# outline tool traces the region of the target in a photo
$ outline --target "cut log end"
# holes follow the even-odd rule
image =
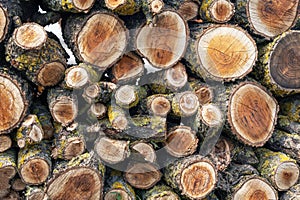
[[[198,144],[198,140],[195,132],[190,129],[192,128],[185,126],[180,126],[175,128],[171,131],[168,134],[165,147],[168,153],[175,157],[182,157],[187,156],[192,154],[196,151]]]
[[[165,11],[155,16],[153,26],[145,25],[139,32],[137,36],[136,42],[136,46],[139,52],[146,57],[151,64],[156,67],[165,69],[170,67],[177,63],[178,60],[184,55],[186,47],[187,41],[187,32],[188,32],[186,23],[181,16],[174,12],[170,11]]]
[[[4,166],[6,167],[1,167],[0,170],[0,178],[3,180],[7,180],[11,179],[16,175],[17,171],[15,167],[11,166]]]
[[[182,189],[182,193],[190,198],[195,199],[199,199],[203,198],[209,194],[215,187],[216,182],[217,180],[215,168],[210,162],[202,161],[191,164],[182,171],[180,180]]]
[[[199,107],[199,102],[197,97],[194,93],[190,92],[184,92],[186,93],[182,94],[179,100],[179,108],[182,114],[182,116],[190,116],[196,113]]]
[[[111,190],[105,194],[104,200],[114,200],[118,199],[125,200],[130,200],[132,199],[127,192],[122,189],[113,189]]]
[[[26,185],[20,178],[16,178],[18,179],[13,180],[11,185],[13,190],[17,191],[21,191],[25,190],[26,186]]]
[[[271,79],[279,86],[284,89],[291,90],[300,90],[300,58],[299,60],[300,54],[300,31],[293,31],[288,33],[280,39],[278,41],[271,54],[268,68],[270,73]]]
[[[202,106],[200,112],[200,116],[202,120],[207,126],[212,127],[218,126],[222,125],[223,119],[224,117],[222,112],[219,107],[213,104],[206,104]]]
[[[112,10],[113,10],[126,3],[126,0],[105,0],[105,3],[106,7]]]
[[[223,25],[225,26],[220,26],[208,28],[202,35],[197,42],[197,51],[198,57],[201,63],[201,67],[208,73],[208,77],[213,79],[220,80],[228,81],[233,80],[244,77],[246,75],[251,71],[254,64],[257,58],[257,48],[255,42],[250,35],[240,28],[235,26]]]
[[[171,109],[171,105],[168,99],[164,97],[160,96],[158,96],[151,101],[150,105],[150,109],[153,114],[160,116],[167,116]]]
[[[65,69],[65,67],[63,63],[57,61],[55,62],[51,62],[44,65],[39,71],[37,75],[37,83],[44,87],[57,85],[63,78]]]
[[[255,32],[263,36],[270,38],[274,37],[286,31],[291,28],[297,18],[297,11],[299,0],[283,1],[275,1],[270,2],[262,0],[251,0],[247,2],[247,15],[249,19],[250,24]]]
[[[170,86],[172,88],[182,88],[187,82],[188,76],[186,72],[185,66],[181,63],[179,63],[174,66],[175,67],[169,68],[166,72],[166,79],[167,83],[166,84]]]
[[[45,196],[45,193],[41,190],[39,191],[37,191],[27,197],[28,200],[43,200]]]
[[[151,162],[155,162],[156,158],[156,153],[152,146],[149,144],[143,142],[139,142],[137,143],[132,145],[131,148],[131,149],[135,151],[139,154],[143,156],[145,161]]]
[[[82,154],[85,150],[85,142],[83,138],[79,138],[80,137],[76,138],[72,138],[72,140],[70,141],[68,141],[68,143],[63,153],[65,159],[68,160],[69,160],[77,156]]]
[[[16,44],[20,47],[24,49],[37,49],[41,47],[46,42],[47,38],[48,37],[46,32],[43,27],[38,24],[34,23],[26,23],[14,30],[13,37]]]
[[[150,11],[155,14],[160,13],[164,6],[164,2],[161,0],[152,0],[150,4]]]
[[[192,1],[184,1],[181,5],[178,10],[178,13],[181,14],[181,15],[186,21],[191,20],[197,17],[199,10],[199,6],[196,2]]]
[[[0,152],[3,152],[7,150],[12,146],[12,142],[11,138],[7,135],[0,135]]]
[[[26,162],[22,167],[20,171],[20,176],[21,176],[23,181],[27,184],[38,185],[46,181],[46,180],[50,174],[50,167],[48,163],[44,160],[39,158],[35,158]]]
[[[89,112],[92,117],[97,117],[95,118],[100,119],[104,117],[105,117],[105,116],[107,112],[107,108],[104,104],[100,103],[95,103],[93,104],[92,104],[89,110]]]
[[[7,12],[2,6],[0,3],[0,41],[1,43],[4,39],[7,33],[8,26],[9,22],[9,20]]]
[[[234,193],[234,194],[232,199],[235,200],[245,199],[246,200],[253,200],[260,199],[265,200],[274,199],[278,199],[276,190],[265,181],[258,178],[252,178],[248,180]]]
[[[278,107],[277,102],[274,98],[267,93],[263,87],[253,82],[247,82],[240,84],[237,88],[232,94],[230,98],[228,112],[228,119],[232,130],[235,135],[241,140],[245,143],[252,146],[260,146],[264,145],[267,140],[271,137],[277,118]]]
[[[128,183],[132,186],[139,189],[148,189],[152,187],[159,181],[160,181],[162,175],[155,165],[148,163],[136,163],[131,166],[126,170],[125,174],[125,178]]]
[[[198,98],[199,104],[202,105],[209,103],[213,100],[213,91],[207,86],[202,86],[198,88],[195,91],[195,93]]]
[[[33,125],[31,130],[28,136],[29,136],[30,139],[35,142],[39,142],[43,139],[44,133],[42,127],[36,126],[38,125]]]
[[[105,69],[115,63],[123,54],[126,48],[127,44],[127,31],[123,24],[121,20],[115,16],[110,14],[99,13],[95,13],[90,17],[82,28],[78,35],[76,42],[79,54],[83,61],[87,62],[100,68]]]
[[[283,162],[278,166],[274,177],[275,183],[277,188],[282,191],[287,190],[291,187],[297,183],[299,176],[299,169],[296,163],[292,162]]]
[[[65,81],[68,87],[76,89],[80,88],[87,84],[89,80],[89,76],[88,72],[84,68],[76,66],[69,68],[67,72],[66,71]]]
[[[81,11],[87,11],[91,9],[95,2],[95,0],[73,0],[74,7],[78,10]]]
[[[133,103],[134,105],[137,100],[138,102],[138,97],[136,92],[134,86],[129,85],[125,85],[120,87],[116,90],[115,96],[116,102],[119,106],[126,108],[132,107],[131,106]]]
[[[227,22],[231,19],[234,14],[234,9],[235,11],[234,4],[227,0],[217,0],[212,3],[209,9],[210,15],[212,19],[212,21],[219,23],[223,23]]]

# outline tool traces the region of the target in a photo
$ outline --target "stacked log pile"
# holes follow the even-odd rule
[[[0,199],[58,200],[122,200],[204,199],[209,200],[300,199],[300,35],[299,0],[141,0],[0,0]],[[56,35],[45,30],[46,25],[57,23],[61,26],[63,39],[76,58],[76,64],[69,64],[67,51]]]

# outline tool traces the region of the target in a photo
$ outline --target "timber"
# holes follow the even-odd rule
[[[177,116],[184,117],[192,116],[192,115],[196,114],[197,111],[199,107],[199,102],[197,97],[193,92],[189,91],[184,91],[186,92],[183,92],[175,94],[172,100],[172,109],[173,113]]]
[[[111,82],[101,81],[99,82],[93,83],[89,85],[86,86],[83,90],[84,90],[82,96],[84,98],[86,102],[90,104],[95,102],[96,103],[100,102],[103,103],[108,103],[111,99],[112,93],[117,89],[117,85]]]
[[[11,148],[12,144],[12,141],[9,135],[0,135],[0,152],[3,152]]]
[[[16,151],[12,149],[9,150],[5,152],[1,153],[0,154],[0,176],[1,180],[0,189],[0,198],[4,197],[5,196],[9,193],[11,185],[10,184],[10,180],[15,176],[17,172],[16,163],[17,159],[16,155]]]
[[[45,195],[44,188],[40,186],[41,187],[37,186],[28,186],[27,185],[25,194],[26,200],[43,200],[45,197],[47,200],[48,196],[46,194]]]
[[[151,114],[160,116],[165,117],[166,117],[171,110],[171,104],[167,97],[163,96],[165,95],[155,94],[157,95],[152,95],[147,97],[147,109]]]
[[[227,0],[204,0],[200,8],[200,14],[203,20],[219,23],[225,23],[229,21],[233,16],[235,12],[235,9],[234,4]]]
[[[142,160],[154,163],[156,161],[157,157],[156,152],[153,146],[151,143],[147,143],[142,141],[137,141],[130,144],[130,151],[131,149],[130,155],[133,160],[140,159],[141,156],[142,158]]]
[[[186,21],[194,20],[198,16],[199,8],[199,2],[191,0],[185,0],[179,7],[177,11]]]
[[[91,9],[95,2],[95,0],[72,0],[68,1],[52,0],[43,0],[42,3],[43,8],[49,9],[55,11],[64,12],[81,13],[79,12],[87,13]]]

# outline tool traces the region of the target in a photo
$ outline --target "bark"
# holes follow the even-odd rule
[[[109,9],[120,15],[132,15],[140,11],[142,3],[142,0],[116,0],[118,1],[110,0],[105,0],[105,6]]]
[[[104,103],[108,103],[111,99],[112,93],[117,89],[117,85],[113,83],[109,82],[99,81],[101,82],[91,84],[84,88],[83,95],[82,95],[85,100],[90,104],[93,103],[97,103],[99,102]]]
[[[37,85],[45,87],[48,86],[53,86],[59,83],[62,79],[64,74],[66,63],[66,55],[65,51],[58,41],[54,39],[49,37],[43,27],[35,23],[25,23],[16,29],[6,45],[6,60],[11,63],[12,66],[19,70],[23,72],[29,80]]]
[[[61,18],[61,17],[60,13],[56,12],[48,11],[47,13],[43,13],[43,14],[38,12],[34,13],[31,20],[36,23],[40,24],[42,26],[46,26],[48,25],[58,23]]]
[[[164,176],[166,181],[172,188],[177,189],[181,192],[181,194],[191,199],[202,199],[206,197],[215,187],[217,180],[217,176],[216,167],[207,159],[203,157],[198,155],[186,157],[176,161],[165,168]]]
[[[47,195],[44,191],[44,187],[40,186],[27,186],[26,189],[25,196],[26,200],[48,200],[48,196]]]
[[[117,105],[113,105],[113,104],[108,107],[108,116],[109,122],[110,122],[112,127],[118,131],[122,131],[128,128],[129,122],[127,118],[126,112],[120,107]]]
[[[292,187],[280,197],[280,200],[288,200],[299,199],[300,197],[300,184],[296,184],[296,185]]]
[[[59,199],[63,200],[74,199],[82,199],[97,200],[103,198],[104,176],[105,170],[105,166],[95,158],[93,152],[89,153],[86,153],[74,158],[68,162],[57,163],[54,169],[53,173],[53,177],[47,182],[46,193],[50,199]]]
[[[262,149],[257,149],[256,152],[259,157],[260,162],[258,166],[258,170],[260,171],[261,176],[262,176],[268,179],[269,181],[273,186],[275,188],[279,191],[286,191],[297,183],[299,176],[299,168],[295,160],[290,158],[290,157],[283,153],[279,152],[274,152],[267,149],[261,148]]]
[[[201,5],[200,10],[200,15],[203,20],[210,22],[221,23],[225,23],[229,21],[233,16],[235,12],[235,8],[233,3],[232,3],[228,0],[204,0]]]
[[[9,149],[9,147],[10,149],[12,145],[12,141],[9,135],[0,135],[0,153],[1,153]]]
[[[142,9],[143,13],[146,17],[146,23],[149,24],[153,22],[155,15],[159,14],[162,10],[163,11],[165,6],[165,2],[162,0],[142,0]]]
[[[186,21],[195,20],[198,15],[199,9],[199,2],[196,0],[185,0],[179,7],[177,11]]]
[[[208,103],[210,103],[215,99],[214,95],[214,88],[207,84],[203,82],[201,82],[195,79],[191,79],[188,84],[194,92],[198,98],[199,103],[200,105],[204,105]]]
[[[255,153],[255,148],[242,144],[237,141],[231,140],[229,146],[230,144],[230,149],[231,153],[232,161],[239,164],[257,165],[259,161]]]
[[[82,12],[84,13],[88,13],[89,11],[93,6],[96,0],[69,0],[65,1],[55,0],[43,0],[42,3],[42,5],[45,10],[49,10],[49,9],[54,11],[65,12],[78,13]]]
[[[230,143],[227,139],[223,138],[220,138],[208,156],[212,161],[215,165],[218,171],[223,171],[227,168],[231,161],[231,154]]]
[[[131,160],[137,161],[140,160],[149,162],[154,163],[156,162],[156,158],[157,158],[155,149],[151,143],[148,143],[144,142],[141,140],[142,141],[137,141],[130,143],[130,156]]]
[[[162,200],[166,199],[179,200],[180,198],[171,188],[165,185],[156,185],[156,186],[149,190],[144,193],[146,194],[143,194],[143,199],[146,200]]]
[[[175,12],[171,11],[164,11],[154,17],[152,24],[145,25],[141,28],[136,37],[136,47],[139,52],[155,67],[163,69],[169,68],[175,65],[184,55],[187,43],[188,31],[186,23],[180,15]]]
[[[70,17],[63,22],[63,34],[68,46],[72,49],[77,59],[81,61],[92,65],[99,69],[103,70],[111,66],[119,60],[123,55],[127,45],[128,35],[127,30],[123,23],[124,22],[115,15],[101,12],[93,12],[88,15],[79,15],[75,17],[74,16]]]

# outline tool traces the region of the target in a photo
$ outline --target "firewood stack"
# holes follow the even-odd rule
[[[49,199],[70,200],[121,200],[205,199],[209,200],[300,199],[300,35],[299,0],[81,0],[0,0],[0,200],[18,199],[37,200]],[[62,37],[47,30],[47,26],[54,23],[60,24]],[[70,63],[66,47],[72,52],[76,59],[76,64]]]

